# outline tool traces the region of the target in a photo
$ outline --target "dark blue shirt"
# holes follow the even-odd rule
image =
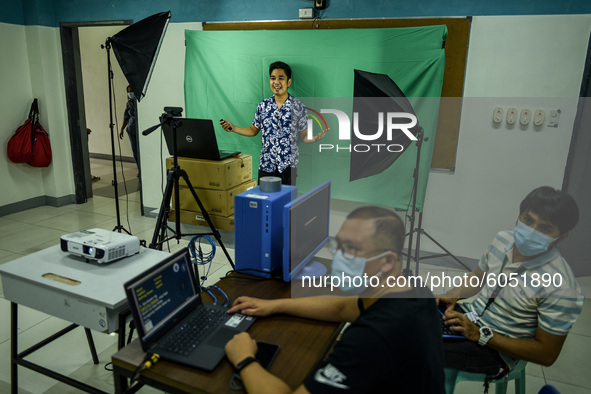
[[[298,142],[298,134],[307,128],[307,115],[305,107],[302,102],[290,94],[280,110],[277,106],[274,96],[265,99],[258,106],[252,124],[262,132],[262,148],[260,156],[259,169],[268,172],[272,172],[276,169],[282,173],[288,166],[296,167],[299,161]]]

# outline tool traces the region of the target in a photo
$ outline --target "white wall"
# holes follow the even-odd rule
[[[89,152],[107,155],[112,155],[110,130],[109,95],[109,90],[107,74],[107,51],[100,46],[108,39],[127,26],[92,26],[79,28],[80,54],[81,58],[86,121],[87,127],[93,130],[88,140]],[[114,105],[113,119],[115,132],[118,136],[123,120],[123,116],[127,100],[126,89],[128,83],[121,70],[113,51],[111,49],[110,54],[113,73]],[[121,155],[127,157],[133,157],[127,133],[119,145],[115,142],[116,155]]]
[[[46,27],[34,26],[26,26],[27,46],[29,57],[30,76],[33,96],[39,98],[39,106],[41,123],[49,133],[51,142],[53,157],[56,158],[49,167],[41,169],[42,175],[44,195],[51,197],[60,197],[74,194],[73,173],[64,84],[64,77],[59,30]]]
[[[25,27],[1,23],[0,28],[0,34],[2,38],[0,42],[0,52],[6,54],[10,52],[11,56],[2,56],[0,60],[0,86],[2,86],[2,94],[0,94],[0,110],[2,114],[0,118],[0,129],[2,133],[2,146],[4,150],[9,139],[19,125],[23,123],[27,116],[32,99],[31,84],[29,73],[29,66],[27,50]],[[0,175],[4,191],[0,195],[0,205],[5,205],[9,203],[38,196],[42,191],[40,171],[23,164],[15,164],[9,161],[5,152],[2,151],[0,163]]]
[[[0,50],[4,55],[0,61],[0,84],[2,91],[0,98],[0,128],[2,135],[3,148],[0,154],[0,179],[2,183],[2,193],[0,193],[0,207],[41,196],[58,197],[72,195],[74,191],[66,115],[61,49],[58,29],[34,26],[23,26],[0,23]],[[16,129],[26,119],[32,101],[36,96],[39,100],[40,122],[49,133],[54,157],[53,163],[47,168],[34,168],[24,164],[11,163],[6,156],[6,143]]]
[[[165,107],[181,107],[185,109],[184,93],[185,29],[202,30],[202,23],[169,24],[147,91],[146,95],[138,105],[138,116],[140,132],[158,123]],[[166,182],[164,170],[165,166],[164,159],[169,156],[160,128],[147,136],[139,135],[141,158],[143,197],[145,207],[156,208],[160,206],[162,198],[161,188]]]
[[[478,258],[498,230],[514,227],[518,212],[518,205],[528,192],[539,186],[546,185],[561,188],[574,120],[591,26],[591,15],[560,16],[475,17],[472,24],[465,82],[464,97],[455,173],[434,172],[430,174],[426,197],[423,226],[428,233],[456,255]],[[559,128],[534,128],[531,123],[526,127],[509,127],[504,122],[498,127],[493,126],[492,115],[494,106],[534,109],[561,109]],[[422,246],[427,250],[440,251],[423,236]]]

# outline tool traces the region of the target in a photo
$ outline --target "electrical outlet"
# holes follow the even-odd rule
[[[538,127],[542,125],[544,121],[545,117],[545,111],[541,109],[536,109],[534,113],[533,124]]]
[[[528,125],[531,119],[531,113],[530,109],[526,108],[525,108],[521,111],[519,120],[521,125]]]
[[[517,109],[514,107],[510,107],[507,112],[506,119],[507,124],[511,125],[515,123],[517,120]]]
[[[503,112],[504,112],[502,107],[495,107],[493,111],[493,122],[497,124],[502,122],[503,116],[504,115]]]
[[[302,19],[311,19],[313,18],[314,10],[313,8],[303,8],[299,9],[299,18]]]

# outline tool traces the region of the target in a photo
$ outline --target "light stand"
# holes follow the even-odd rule
[[[422,228],[422,218],[423,212],[417,209],[417,197],[419,177],[421,152],[423,141],[428,141],[428,138],[425,138],[423,128],[419,126],[419,130],[415,135],[417,139],[416,143],[417,149],[416,163],[413,173],[412,204],[411,214],[406,216],[410,222],[410,231],[405,235],[409,237],[406,267],[403,271],[403,275],[410,276],[414,273],[410,267],[411,261],[413,242],[413,234],[417,233],[414,258],[415,262],[415,269],[418,276],[420,257],[420,243],[421,235],[425,235],[441,249],[446,253],[433,255],[422,257],[425,259],[449,256],[464,268],[469,271],[471,270],[454,255],[431,236]],[[415,228],[416,213],[419,212],[418,223],[418,227]]]
[[[215,237],[225,254],[233,269],[235,268],[233,261],[226,248],[221,238],[219,231],[214,226],[208,213],[204,207],[192,185],[186,172],[180,168],[178,164],[177,149],[177,127],[181,126],[181,121],[174,117],[180,117],[182,112],[182,108],[176,107],[165,107],[164,112],[160,118],[160,124],[154,126],[142,132],[143,135],[147,135],[162,125],[166,124],[172,129],[173,151],[173,165],[167,172],[167,181],[156,224],[152,239],[149,248],[162,250],[162,245],[169,240],[174,239],[178,241],[184,236],[211,235]],[[182,176],[212,233],[183,234],[181,231],[180,208],[179,181]],[[175,217],[175,229],[168,227],[168,219],[171,207],[171,200],[174,191],[175,205],[174,213]],[[167,237],[167,230],[171,231],[173,235]]]
[[[354,82],[354,111],[359,113],[396,112],[408,113],[416,116],[414,109],[402,90],[398,86],[388,75],[374,73],[358,70],[354,70],[355,77]],[[422,212],[417,207],[418,187],[422,144],[429,139],[424,137],[424,130],[418,123],[410,129],[416,138],[417,153],[415,166],[413,174],[412,197],[412,206],[411,213],[407,216],[410,221],[410,231],[405,235],[409,237],[406,269],[402,270],[405,276],[413,275],[410,266],[415,232],[417,235],[414,256],[417,274],[419,265],[420,237],[424,234],[446,253],[422,257],[424,259],[447,256],[451,256],[456,262],[469,271],[469,268],[432,237],[422,229]],[[388,168],[405,152],[407,147],[411,145],[411,141],[402,133],[392,136],[392,141],[388,141],[385,133],[373,143],[391,144],[395,143],[403,147],[401,151],[392,153],[385,150],[358,153],[351,149],[351,158],[350,181],[352,181],[379,174]],[[372,116],[365,116],[369,120],[359,122],[359,129],[375,130],[376,126]],[[352,138],[352,143],[364,143],[354,134]],[[418,213],[418,227],[414,228]]]
[[[107,55],[109,98],[109,116],[110,122],[109,122],[111,142],[113,174],[113,179],[112,184],[114,188],[114,192],[116,212],[117,224],[113,230],[121,233],[122,230],[131,235],[131,233],[121,225],[119,201],[118,196],[118,190],[117,171],[116,162],[115,141],[114,132],[115,134],[113,119],[113,76],[112,65],[110,56],[111,44],[111,40],[110,36],[102,47],[106,49]]]
[[[112,184],[114,188],[117,224],[113,231],[124,231],[130,234],[121,224],[119,203],[115,146],[115,134],[113,119],[113,74],[110,53],[111,47],[128,82],[139,101],[145,96],[147,88],[171,15],[170,11],[155,14],[129,26],[113,36],[107,38],[105,44],[100,47],[107,49],[107,54],[109,97],[109,113],[113,170],[113,179]],[[137,162],[140,171],[140,166]]]

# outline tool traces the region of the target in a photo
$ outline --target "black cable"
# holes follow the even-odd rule
[[[238,276],[240,275],[229,276],[230,274],[235,273],[239,273],[258,272],[263,273],[267,275],[270,273],[269,272],[256,269],[250,268],[248,269],[237,269],[231,270],[226,273],[224,277],[220,277],[220,279],[232,279],[234,278],[239,279],[243,279],[261,281],[272,279],[282,280],[282,277],[273,275],[268,278],[259,277],[253,276]]]

